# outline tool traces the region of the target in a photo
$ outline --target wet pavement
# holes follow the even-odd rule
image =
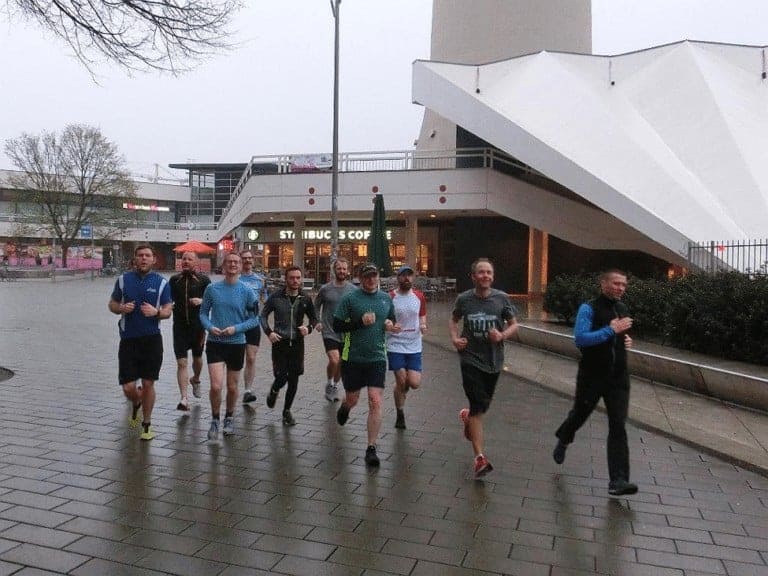
[[[258,403],[253,410],[238,405],[235,437],[207,442],[210,409],[206,398],[195,401],[189,415],[179,414],[169,320],[164,323],[166,354],[153,421],[158,437],[146,444],[127,426],[128,407],[116,382],[117,318],[106,310],[111,279],[54,282],[30,281],[0,284],[0,363],[17,374],[0,385],[4,428],[0,443],[0,575],[197,574],[233,576],[240,574],[377,574],[662,575],[726,574],[732,576],[768,574],[768,479],[661,434],[629,426],[633,478],[641,487],[636,496],[612,498],[606,492],[605,417],[597,413],[579,433],[561,468],[552,462],[553,432],[570,407],[568,398],[508,374],[503,375],[486,424],[486,450],[496,469],[481,482],[471,478],[471,450],[461,433],[456,412],[464,405],[456,355],[438,342],[440,318],[431,318],[436,332],[425,347],[423,388],[408,396],[406,431],[396,431],[389,383],[378,471],[364,467],[366,409],[362,402],[343,429],[336,424],[334,408],[322,396],[325,361],[319,336],[308,338],[306,370],[293,411],[299,425],[287,429],[280,421],[281,397],[274,411],[264,405],[269,363],[269,343],[259,351]]]

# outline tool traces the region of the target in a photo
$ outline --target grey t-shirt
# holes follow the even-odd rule
[[[460,354],[462,364],[467,364],[489,373],[496,373],[502,371],[504,356],[504,342],[492,343],[488,337],[488,333],[493,327],[502,332],[508,321],[516,316],[516,310],[512,305],[507,294],[497,289],[492,289],[489,295],[484,298],[477,295],[473,288],[458,295],[454,305],[453,315],[454,319],[463,321],[461,336],[467,338],[468,345]]]
[[[343,285],[338,286],[332,281],[322,286],[319,290],[314,302],[315,309],[318,314],[323,327],[322,338],[332,340],[339,342],[343,342],[343,335],[333,331],[333,318],[338,304],[344,295],[357,289],[351,282],[345,281]]]

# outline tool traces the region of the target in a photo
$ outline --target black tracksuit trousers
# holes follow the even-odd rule
[[[564,445],[573,442],[576,431],[585,423],[602,397],[604,401],[608,418],[609,430],[607,444],[607,457],[610,482],[622,479],[628,481],[630,472],[628,443],[625,424],[628,413],[629,396],[630,392],[626,376],[614,379],[594,378],[579,373],[577,380],[576,393],[573,406],[565,420],[555,433],[558,438]]]

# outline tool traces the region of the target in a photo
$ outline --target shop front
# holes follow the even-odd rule
[[[328,281],[331,263],[331,226],[309,226],[299,229],[283,226],[261,226],[257,227],[242,227],[237,234],[242,246],[253,251],[256,258],[256,267],[269,274],[278,274],[296,262],[301,262],[306,278],[313,278],[316,286]],[[353,279],[357,277],[357,271],[368,259],[367,244],[370,227],[340,225],[339,230],[339,256],[348,259]],[[418,274],[428,276],[436,269],[436,261],[438,232],[436,228],[423,227],[419,231],[416,263],[409,263],[415,267]],[[390,256],[394,270],[406,262],[405,228],[401,226],[388,227],[387,235],[390,242]],[[296,258],[297,250],[302,253],[301,259]]]

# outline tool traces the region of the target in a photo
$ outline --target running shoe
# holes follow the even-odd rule
[[[350,409],[346,405],[342,404],[339,408],[337,412],[337,421],[339,425],[344,426],[348,420],[349,416]]]
[[[404,412],[401,410],[397,410],[396,422],[395,423],[395,428],[400,429],[406,429],[406,425],[405,421]]]
[[[493,467],[489,461],[484,455],[481,454],[475,457],[474,464],[474,472],[476,478],[480,478],[484,476],[493,470]]]
[[[380,460],[376,452],[376,447],[373,445],[369,445],[366,450],[364,461],[367,466],[376,467],[380,466]]]
[[[471,441],[471,436],[469,428],[469,420],[470,412],[468,408],[463,408],[459,413],[459,418],[463,425],[463,432],[464,436],[467,440]]]
[[[140,410],[141,406],[141,402],[137,405],[134,405],[132,409],[132,413],[129,419],[129,425],[131,429],[137,428],[140,423],[142,418],[142,414]]]
[[[219,420],[212,420],[207,436],[208,440],[213,440],[217,439],[219,430]]]
[[[222,431],[224,436],[234,435],[235,433],[234,421],[233,417],[225,417],[223,423],[223,429]]]
[[[325,388],[325,397],[327,401],[331,402],[335,402],[339,400],[338,395],[337,397],[338,388],[337,384],[333,383],[334,382],[329,382]]]
[[[567,444],[566,444],[561,441],[559,439],[553,451],[553,458],[556,464],[561,464],[564,462],[567,448]]]
[[[191,378],[190,381],[189,381],[192,387],[193,396],[196,398],[201,398],[201,383],[199,379],[196,380]]]
[[[152,429],[151,425],[143,426],[143,430],[139,438],[143,441],[148,441],[153,439],[156,435]]]
[[[278,391],[277,391],[273,389],[271,387],[266,400],[267,407],[271,409],[275,406],[278,395]]]
[[[289,410],[284,410],[283,413],[283,424],[287,426],[292,426],[296,425],[296,422],[292,414]]]
[[[182,399],[177,405],[176,409],[179,411],[185,411],[185,412],[190,410],[187,399]]]
[[[248,404],[256,401],[257,399],[256,395],[252,393],[252,391],[247,389],[244,393],[242,403],[244,404]]]
[[[617,479],[619,480],[609,482],[609,486],[608,491],[610,495],[618,496],[621,495],[630,495],[638,493],[638,486],[635,484],[623,479]]]

